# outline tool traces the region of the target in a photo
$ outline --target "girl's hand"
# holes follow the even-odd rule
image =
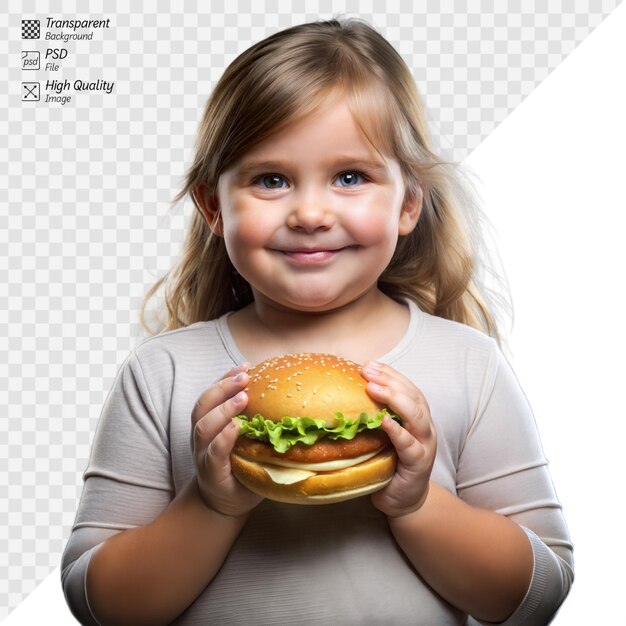
[[[384,488],[371,496],[372,504],[389,517],[399,517],[415,511],[421,507],[428,494],[429,482],[436,451],[436,433],[427,402],[420,390],[408,379],[389,366],[376,362],[368,362],[361,372],[367,383],[366,390],[373,399],[386,405],[402,419],[402,426],[388,417],[384,417],[382,425],[397,453],[398,461],[395,474],[391,482]]]
[[[214,385],[205,390],[198,399],[192,413],[192,432],[191,443],[200,494],[206,505],[221,514],[233,517],[245,515],[261,502],[263,498],[253,493],[243,486],[231,473],[230,454],[239,435],[237,425],[232,418],[240,413],[247,404],[247,395],[243,390],[249,381],[249,377],[246,371],[250,365],[245,364],[230,371]]]

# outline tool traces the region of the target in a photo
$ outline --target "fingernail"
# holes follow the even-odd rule
[[[379,368],[380,364],[374,361],[370,362],[369,361],[365,367],[365,372],[370,375],[377,376],[375,375],[380,375],[381,372]]]
[[[248,362],[244,362],[240,364],[239,364],[230,371],[233,373],[240,373],[245,371],[249,369],[250,365]]]
[[[384,415],[382,422],[392,427],[399,426],[398,422],[393,419],[388,415]]]
[[[246,394],[244,391],[240,391],[239,393],[234,396],[234,401],[239,404],[240,403],[246,400]]]
[[[368,382],[367,385],[367,389],[368,387],[371,391],[375,391],[382,392],[384,388],[380,385],[376,384],[377,383]]]
[[[233,377],[233,382],[235,383],[239,383],[242,381],[243,377],[243,372],[241,372],[239,373]]]

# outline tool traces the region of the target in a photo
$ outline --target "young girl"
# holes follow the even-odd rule
[[[332,21],[289,28],[253,46],[231,63],[208,101],[197,144],[196,157],[179,198],[190,193],[197,209],[182,259],[166,284],[167,322],[161,333],[143,342],[125,361],[108,396],[96,434],[79,509],[62,565],[64,591],[71,609],[83,624],[463,624],[467,623],[548,624],[567,594],[572,580],[572,549],[530,408],[498,345],[496,324],[479,286],[472,224],[464,222],[462,188],[453,169],[432,153],[415,84],[400,56],[379,34],[361,21]],[[399,457],[393,482],[376,494],[326,506],[296,506],[265,500],[245,489],[231,474],[229,455],[239,432],[231,419],[245,407],[248,365],[281,353],[329,352],[363,363],[367,392],[402,417],[402,427],[389,419],[383,426]]]

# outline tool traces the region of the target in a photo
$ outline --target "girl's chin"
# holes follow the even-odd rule
[[[301,288],[297,293],[291,294],[283,292],[279,298],[270,298],[263,294],[254,290],[255,301],[267,304],[279,310],[290,311],[301,313],[323,313],[338,309],[347,305],[354,303],[363,298],[374,289],[376,289],[376,285],[361,291],[356,291],[351,294],[344,291],[340,293],[322,293],[312,294],[310,291],[306,294],[306,287]]]
[[[311,299],[301,300],[303,299],[293,300],[282,299],[280,300],[272,300],[272,307],[285,311],[300,313],[325,313],[344,306],[347,302],[333,300]]]

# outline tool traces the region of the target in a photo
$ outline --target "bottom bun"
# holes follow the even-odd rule
[[[370,494],[386,486],[391,480],[395,472],[396,460],[395,448],[389,446],[374,457],[362,463],[340,470],[318,473],[298,482],[290,484],[280,484],[273,481],[260,463],[255,462],[236,453],[231,453],[231,464],[233,473],[242,484],[255,493],[274,501],[297,504],[330,504]]]

